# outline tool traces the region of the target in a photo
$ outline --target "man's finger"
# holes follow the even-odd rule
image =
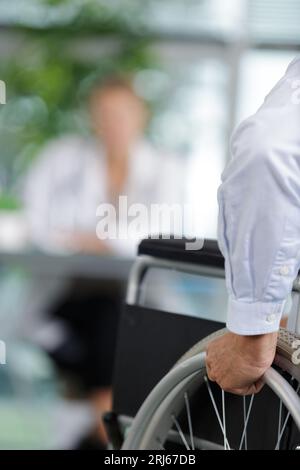
[[[247,389],[245,388],[225,388],[224,391],[231,394],[242,396],[247,395]]]
[[[208,378],[210,381],[215,382],[215,377],[209,364],[207,362],[206,364],[206,369]]]
[[[252,395],[259,393],[262,388],[263,388],[264,384],[263,380],[260,379],[255,383],[249,386],[241,388],[227,388],[223,390],[229,393],[241,396],[245,396]]]
[[[252,387],[254,387],[255,391],[254,393],[259,393],[263,387],[264,386],[264,382],[263,379],[260,379],[254,383]]]

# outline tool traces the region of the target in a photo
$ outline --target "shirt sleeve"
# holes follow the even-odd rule
[[[272,332],[278,329],[286,300],[290,293],[300,265],[300,60],[296,59],[291,63],[285,75],[267,96],[263,104],[256,113],[241,124],[234,133],[231,142],[231,160],[222,175],[222,183],[218,191],[219,213],[218,233],[219,245],[225,259],[226,282],[229,294],[227,326],[232,332],[243,335],[263,334]]]

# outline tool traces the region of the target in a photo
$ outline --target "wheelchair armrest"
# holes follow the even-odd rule
[[[224,268],[224,259],[222,254],[218,247],[218,244],[216,240],[212,240],[206,239],[204,242],[203,248],[199,250],[186,250],[186,243],[191,241],[184,238],[180,239],[161,239],[163,238],[155,239],[148,238],[141,241],[138,250],[138,255],[147,255],[152,257],[180,262],[197,264],[216,267],[220,268]]]

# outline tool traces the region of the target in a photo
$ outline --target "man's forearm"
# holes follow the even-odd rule
[[[226,276],[229,293],[227,324],[228,330],[241,335],[253,335],[270,333],[278,330],[286,300],[291,291],[293,281],[297,274],[300,264],[300,136],[299,132],[300,104],[296,105],[292,99],[293,89],[291,85],[293,78],[300,75],[300,58],[291,65],[283,78],[268,95],[266,100],[256,113],[241,124],[233,135],[231,148],[232,157],[222,176],[222,182],[218,194],[220,212],[219,223],[219,245],[225,258]]]

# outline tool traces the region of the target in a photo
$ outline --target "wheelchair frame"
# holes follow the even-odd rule
[[[218,262],[219,266],[210,266],[209,263],[198,263],[189,261],[170,259],[167,253],[166,256],[158,255],[158,256],[147,253],[147,250],[143,250],[143,241],[139,248],[138,256],[132,267],[130,272],[126,294],[126,305],[131,306],[138,306],[139,304],[141,289],[142,284],[148,271],[153,268],[175,271],[188,274],[193,274],[224,279],[225,275],[224,267]],[[124,436],[125,429],[131,424],[133,418],[125,415],[118,415],[115,413],[108,413],[105,418],[105,424],[113,446],[116,449],[121,447]],[[293,284],[293,291],[298,296],[293,301],[293,305],[288,320],[287,329],[296,333],[300,328],[300,276],[299,273]],[[208,241],[214,245],[214,249],[218,251],[217,242],[213,241]],[[158,240],[158,244],[163,240]]]
[[[195,274],[223,278],[225,279],[225,273],[223,268],[210,268],[209,266],[197,265],[185,262],[177,262],[165,259],[157,258],[153,256],[145,255],[140,255],[134,263],[131,269],[128,284],[126,296],[126,303],[129,305],[134,305],[138,304],[141,284],[148,270],[152,268],[157,268],[173,270],[188,274]],[[300,332],[300,272],[294,281],[292,292],[297,293],[297,298],[295,302],[293,298],[293,304],[288,317],[287,329],[292,332],[299,334]]]

